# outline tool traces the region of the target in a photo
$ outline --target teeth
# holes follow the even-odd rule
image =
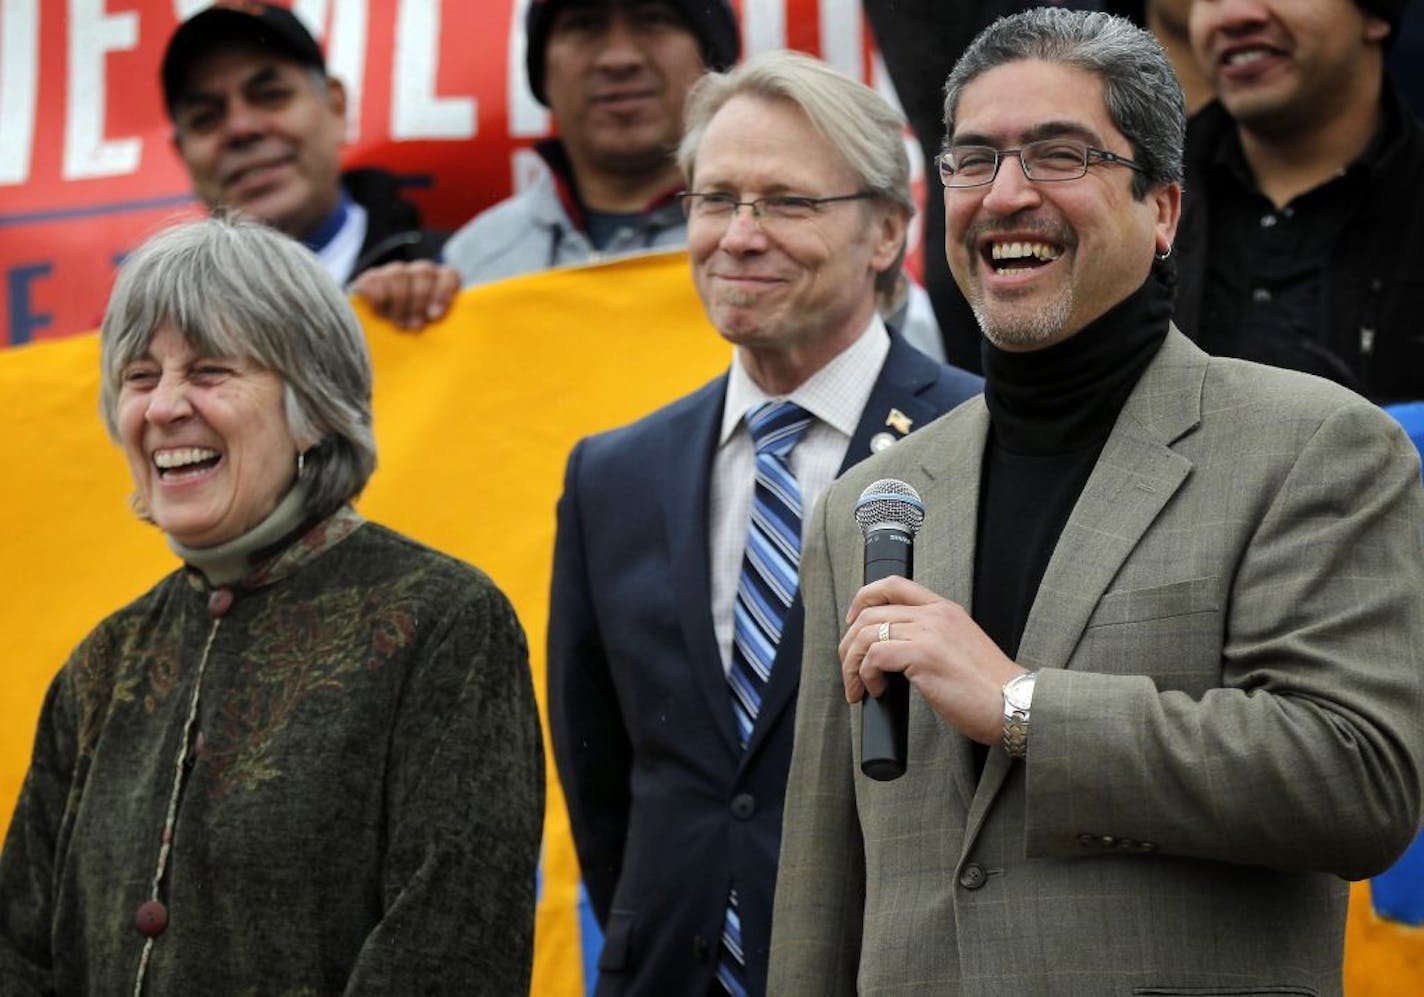
[[[154,454],[154,463],[159,469],[166,470],[177,468],[213,459],[219,456],[217,451],[207,448],[189,448],[161,451]]]
[[[1052,246],[1042,243],[1017,242],[1004,244],[993,244],[991,248],[991,255],[993,260],[1006,260],[1032,258],[1045,262],[1057,259],[1060,255],[1060,250]]]
[[[1223,59],[1223,65],[1232,66],[1255,61],[1268,57],[1272,53],[1268,50],[1263,48],[1252,48],[1232,52]]]

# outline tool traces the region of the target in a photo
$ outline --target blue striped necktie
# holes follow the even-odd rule
[[[801,546],[802,495],[789,463],[790,452],[805,434],[814,417],[792,402],[767,402],[747,412],[746,421],[755,446],[755,484],[747,541],[737,588],[729,684],[739,743],[745,749],[754,727],[780,639],[785,617],[797,590],[797,575]],[[743,997],[747,993],[745,964],[736,889],[729,894],[717,969],[717,982],[731,997]]]
[[[739,742],[744,748],[751,736],[781,636],[785,616],[796,593],[801,540],[801,492],[789,464],[789,455],[812,423],[812,415],[792,402],[767,402],[749,411],[745,418],[755,446],[755,484],[747,540],[736,594],[733,643],[729,679]]]

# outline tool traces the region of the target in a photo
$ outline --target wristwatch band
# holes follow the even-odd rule
[[[1003,746],[1006,753],[1010,758],[1026,757],[1030,722],[1030,707],[1037,676],[1037,672],[1027,672],[1014,677],[1003,687],[1004,707]]]
[[[1005,717],[1003,732],[1003,746],[1005,751],[1010,758],[1021,758],[1026,756],[1028,737],[1028,714],[1016,711]]]

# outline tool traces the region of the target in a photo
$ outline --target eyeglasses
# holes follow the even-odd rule
[[[1084,177],[1091,162],[1097,161],[1124,166],[1140,173],[1147,172],[1137,162],[1075,140],[1049,139],[1025,144],[1022,148],[999,150],[989,146],[965,145],[951,147],[935,159],[943,185],[948,188],[966,188],[992,184],[1005,157],[1017,157],[1026,178],[1035,182],[1055,182],[1072,180]]]
[[[791,195],[770,195],[747,201],[740,201],[733,194],[721,192],[683,192],[678,195],[688,221],[720,222],[729,224],[741,207],[749,207],[754,219],[759,224],[793,223],[807,220],[819,214],[822,205],[838,202],[868,199],[877,196],[868,190],[851,194],[823,197]]]

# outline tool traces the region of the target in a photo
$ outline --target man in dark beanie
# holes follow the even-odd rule
[[[355,288],[381,315],[411,330],[442,317],[461,288],[555,267],[577,265],[626,254],[679,247],[687,241],[685,221],[675,195],[683,184],[672,155],[681,137],[683,105],[689,88],[705,71],[730,68],[740,56],[740,32],[728,0],[531,0],[525,20],[527,73],[531,92],[551,111],[558,135],[533,146],[542,167],[527,185],[466,223],[443,248],[446,264],[392,264],[365,275]]]
[[[546,268],[587,262],[602,257],[683,245],[685,221],[674,195],[683,185],[672,155],[681,136],[683,106],[688,89],[707,69],[727,69],[741,53],[738,26],[727,0],[532,0],[526,18],[528,80],[533,94],[551,110],[558,135],[534,146],[546,169],[527,187],[477,216],[450,239],[445,256],[467,286]]]
[[[208,6],[183,22],[168,40],[160,73],[164,104],[173,124],[173,146],[189,171],[196,195],[211,209],[237,210],[305,243],[337,282],[343,285],[368,268],[393,262],[437,258],[443,235],[422,229],[417,207],[400,197],[395,177],[373,167],[342,172],[340,158],[346,130],[346,93],[340,81],[328,75],[322,51],[305,26],[287,7],[244,0],[228,0]]]
[[[1208,352],[1299,369],[1341,382],[1380,402],[1424,398],[1424,338],[1417,335],[1424,299],[1424,131],[1383,66],[1406,0],[1196,0],[1189,15],[1192,47],[1219,98],[1195,116],[1188,131],[1186,200],[1176,250],[1180,270],[1174,320]]]

